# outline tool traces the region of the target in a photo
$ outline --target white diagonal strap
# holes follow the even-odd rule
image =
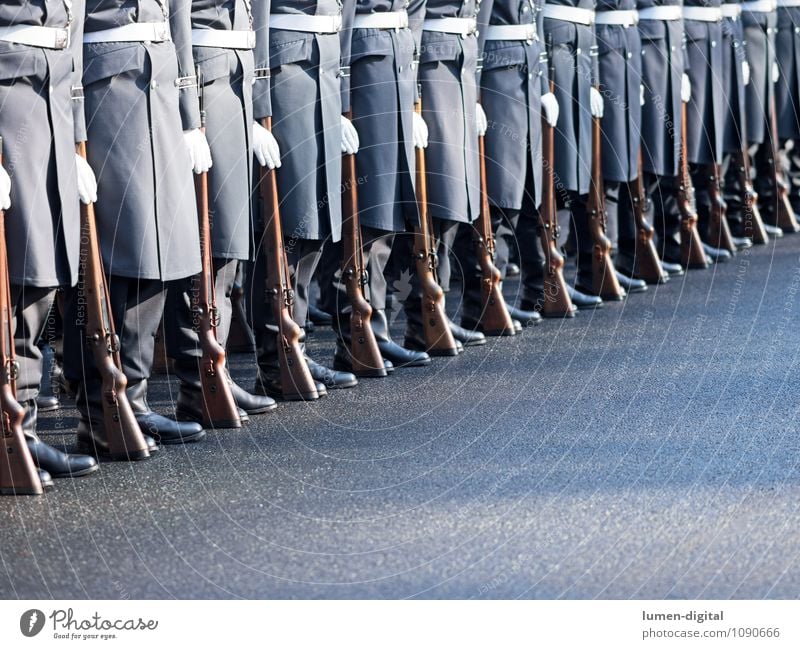
[[[652,20],[671,21],[680,20],[682,17],[682,7],[679,5],[667,5],[663,6],[654,6],[641,9],[638,12],[639,16],[639,20]]]
[[[800,0],[778,0],[778,8],[785,8],[800,7]]]
[[[546,4],[543,9],[543,16],[546,18],[586,25],[590,25],[594,23],[595,17],[595,11],[591,9],[587,9],[554,4]]]
[[[134,23],[104,30],[84,33],[83,43],[128,42],[160,42],[171,41],[170,25],[167,21],[158,23]]]
[[[722,19],[722,13],[720,7],[706,7],[684,6],[683,9],[683,18],[687,20],[691,20],[703,22],[720,22]]]
[[[595,24],[618,25],[629,27],[636,25],[639,19],[637,10],[613,10],[611,11],[598,11],[595,15]]]
[[[449,18],[429,19],[424,20],[423,29],[427,31],[456,34],[466,37],[477,32],[477,19],[474,17],[453,17]]]
[[[407,28],[409,24],[408,19],[408,15],[406,11],[398,11],[396,12],[379,12],[364,14],[356,14],[354,20],[353,28],[366,29],[397,30]]]
[[[539,40],[535,24],[521,24],[519,25],[489,25],[486,32],[486,36],[487,40],[498,41],[526,41],[530,42]]]
[[[321,34],[331,34],[340,32],[342,28],[342,15],[319,15],[297,14],[271,14],[269,20],[269,25],[270,29],[293,31]]]
[[[0,27],[0,41],[8,42],[35,47],[58,50],[65,49],[70,45],[70,34],[69,29],[37,26],[21,25],[11,26]]]
[[[255,31],[245,30],[203,29],[192,29],[192,45],[196,47],[208,47],[239,50],[249,50],[254,49],[256,41]]]
[[[751,0],[753,1],[743,2],[741,4],[742,11],[745,11],[753,13],[768,13],[776,10],[777,6],[776,0]]]
[[[724,18],[728,18],[736,20],[740,17],[741,13],[741,6],[738,4],[733,4],[727,3],[722,5],[721,6],[721,11]]]

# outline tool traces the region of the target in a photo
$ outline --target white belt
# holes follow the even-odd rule
[[[477,20],[474,16],[469,18],[451,18],[429,19],[424,20],[423,29],[427,31],[457,34],[464,36],[468,36],[477,32]]]
[[[753,0],[755,1],[742,2],[741,7],[742,11],[761,13],[768,13],[776,10],[777,4],[775,0]]]
[[[720,7],[706,7],[684,6],[683,9],[683,19],[705,22],[720,22],[722,19],[722,12]]]
[[[489,25],[486,34],[487,40],[498,41],[530,41],[539,40],[536,30],[536,25],[532,24],[522,24],[518,25]]]
[[[722,16],[726,18],[738,19],[741,14],[741,6],[738,4],[733,4],[725,3],[721,7]]]
[[[409,24],[408,19],[408,15],[406,11],[399,11],[395,12],[379,12],[364,14],[355,14],[353,28],[374,29],[392,29],[397,30],[407,28]]]
[[[322,34],[331,34],[340,32],[342,28],[342,19],[341,15],[319,15],[297,14],[271,14],[269,20],[269,25],[270,29],[275,29],[313,33]]]
[[[200,29],[192,29],[192,45],[196,47],[208,47],[239,50],[249,50],[254,49],[256,37],[255,32],[251,30]]]
[[[545,4],[543,11],[543,17],[586,25],[594,24],[595,19],[595,14],[594,10],[553,4]]]
[[[13,26],[0,27],[0,41],[8,42],[35,47],[60,50],[68,47],[70,42],[70,34],[69,29],[38,26],[19,25]]]
[[[172,40],[168,21],[161,23],[134,23],[105,30],[84,33],[83,43],[128,42],[159,42]]]
[[[667,5],[663,6],[654,6],[641,9],[638,12],[639,16],[639,20],[654,20],[671,21],[680,20],[682,17],[682,7],[679,5]]]
[[[796,7],[800,7],[800,0],[778,0],[778,7],[787,8]]]
[[[627,27],[637,25],[639,18],[637,10],[613,10],[611,11],[598,11],[595,15],[595,24],[620,25]]]

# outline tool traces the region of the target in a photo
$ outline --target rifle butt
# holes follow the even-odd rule
[[[40,495],[44,492],[35,463],[29,450],[22,431],[23,409],[15,400],[10,384],[6,383],[0,387],[2,391],[2,411],[0,415],[2,423],[2,450],[0,460],[0,494],[7,495]]]
[[[106,360],[104,368],[100,370],[102,377],[101,395],[105,438],[108,449],[109,459],[116,461],[136,461],[148,459],[150,455],[146,441],[128,400],[126,392],[127,378]]]
[[[422,291],[421,316],[427,352],[432,356],[457,356],[459,352],[449,324],[445,310],[445,301],[444,292],[436,281],[427,260],[428,255],[422,252],[422,260],[417,256],[417,272],[420,282]]]
[[[696,217],[682,219],[681,228],[681,264],[688,269],[705,269],[709,267],[711,263],[704,251],[699,233],[696,224]]]
[[[779,188],[777,195],[776,218],[776,225],[787,234],[797,233],[800,229],[798,222],[788,196],[788,192],[783,188]]]
[[[203,423],[204,427],[216,429],[234,429],[241,428],[242,424],[238,408],[232,393],[225,365],[224,352],[221,357],[211,358],[204,355],[201,361],[200,379],[202,391],[203,411]]]
[[[359,304],[351,302],[352,308],[350,319],[350,328],[351,344],[350,348],[352,371],[357,377],[370,378],[382,378],[388,375],[371,324],[372,307],[362,298]]]
[[[618,301],[623,300],[626,294],[620,285],[610,256],[610,242],[607,247],[600,243],[595,243],[592,258],[592,289],[594,294],[608,301]]]
[[[279,347],[278,358],[280,367],[281,383],[283,399],[289,401],[312,401],[318,399],[319,395],[316,388],[316,384],[311,375],[304,357],[299,341],[299,335],[293,335],[291,341],[288,337],[279,341]]]
[[[733,254],[738,250],[733,242],[727,218],[727,205],[722,195],[720,165],[712,164],[708,172],[711,194],[711,213],[709,223],[709,236],[710,244],[717,248],[726,250]]]

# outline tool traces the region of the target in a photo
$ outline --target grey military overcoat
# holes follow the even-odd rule
[[[745,57],[741,19],[725,18],[723,24],[723,78],[725,102],[724,107],[725,121],[723,129],[723,149],[725,153],[735,152],[741,150],[742,144],[742,121],[745,115],[745,91],[742,67]],[[739,4],[737,0],[729,4]]]
[[[284,237],[290,246],[292,239],[323,240],[330,236],[335,241],[341,238],[341,131],[340,34],[318,34],[269,28],[270,99],[268,103],[260,88],[257,113],[270,110],[273,120],[273,133],[281,148],[281,166],[278,170],[277,177]],[[326,15],[341,15],[341,3],[336,0],[322,0],[299,3],[288,0],[272,0],[271,13]],[[261,63],[264,56],[257,51],[256,58]]]
[[[687,106],[688,158],[690,163],[705,164],[722,161],[722,126],[724,122],[724,90],[722,80],[722,23],[691,20],[683,20],[687,43],[687,72],[690,78],[692,89],[691,100]],[[720,0],[688,0],[685,6],[720,7]]]
[[[780,68],[780,77],[775,86],[775,92],[776,112],[779,135],[781,139],[800,139],[800,7],[779,7],[777,11],[776,58]]]
[[[598,64],[595,50],[596,44],[594,27],[545,17],[544,28],[546,43],[549,50],[555,83],[555,93],[560,109],[559,118],[555,133],[555,184],[580,194],[587,194],[590,187],[592,142],[591,132],[592,122],[590,107],[590,88],[598,82]],[[555,4],[594,10],[594,0],[556,0]]]
[[[473,222],[480,212],[480,188],[478,146],[476,123],[477,86],[476,81],[479,46],[476,34],[465,36],[423,30],[420,50],[419,80],[422,88],[423,115],[429,130],[429,145],[426,151],[426,157],[429,211],[432,217],[459,222]],[[452,17],[475,17],[478,9],[476,0],[429,0],[426,4],[425,19],[434,19]],[[415,0],[411,4],[415,9],[421,0]]]
[[[638,159],[641,134],[641,115],[640,90],[642,82],[641,69],[641,39],[636,26],[597,24],[595,28],[598,50],[600,90],[604,100],[604,113],[601,123],[603,140],[602,149],[602,165],[603,177],[610,181],[629,182],[638,175]],[[600,0],[597,4],[597,12],[636,9],[636,0]]]
[[[190,159],[181,131],[200,127],[196,84],[179,88],[179,79],[194,76],[190,36],[190,0],[141,0],[134,4],[117,0],[90,0],[87,6],[86,34],[133,22],[163,22],[168,14],[172,42],[135,42],[89,43],[84,45],[84,83],[89,160],[98,178],[98,201],[95,208],[102,251],[106,272],[117,276],[168,281],[192,275],[200,271],[198,224]]]
[[[249,259],[252,253],[251,218],[252,136],[253,108],[252,94],[254,62],[253,51],[244,49],[225,49],[209,47],[193,47],[193,53],[203,86],[203,104],[207,118],[206,134],[211,149],[213,165],[209,173],[210,212],[212,228],[212,245],[214,257],[228,259]],[[245,31],[254,27],[250,0],[192,0],[192,29],[234,30]]]
[[[509,209],[521,209],[525,191],[531,193],[537,206],[541,203],[542,162],[541,137],[541,95],[550,91],[543,34],[542,0],[494,0],[490,20],[491,25],[536,24],[536,37],[529,41],[508,41],[490,40],[485,42],[483,68],[481,76],[481,103],[486,113],[489,125],[485,139],[488,198],[493,205]],[[534,187],[525,187],[525,170],[529,165],[533,171]]]
[[[344,33],[343,64],[350,67],[349,97],[354,123],[359,136],[360,148],[356,158],[357,174],[360,181],[358,188],[358,208],[362,225],[386,231],[402,231],[417,221],[414,187],[415,154],[413,144],[412,122],[414,109],[416,72],[414,62],[415,39],[410,28],[397,30],[357,28]],[[352,15],[346,17],[345,24],[350,26],[355,14],[403,11],[407,0],[360,0],[345,5]],[[421,29],[421,22],[412,14],[409,21]],[[419,5],[414,8],[419,13],[423,8]]]
[[[643,166],[645,171],[662,176],[677,176],[680,156],[680,137],[682,121],[681,104],[681,81],[685,68],[682,20],[662,20],[640,19],[638,26],[642,44],[642,81],[645,88],[645,103],[642,109],[642,142]],[[681,5],[680,0],[639,0],[637,6],[639,10],[654,6]]]
[[[772,70],[775,59],[775,28],[777,24],[777,14],[773,12],[755,12],[743,11],[741,20],[744,28],[745,50],[750,66],[750,82],[746,88],[747,136],[750,143],[760,143],[766,140],[766,123],[765,116],[773,99],[774,86],[772,82]]]
[[[0,27],[23,25],[63,28],[68,26],[68,8],[71,4],[74,18],[71,27],[71,49],[57,50],[0,42],[0,135],[3,139],[4,166],[11,177],[11,208],[6,216],[5,227],[11,283],[22,285],[48,287],[73,285],[77,280],[80,231],[74,143],[85,138],[81,99],[71,100],[71,89],[80,87],[80,68],[82,13],[83,2],[32,0],[10,0],[0,3]]]

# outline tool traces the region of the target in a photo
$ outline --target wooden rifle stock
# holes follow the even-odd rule
[[[352,371],[358,377],[384,377],[388,374],[371,325],[372,308],[364,295],[364,287],[368,281],[368,272],[364,263],[362,237],[358,209],[356,160],[354,154],[342,154],[343,214],[342,235],[343,243],[342,276],[351,308],[350,319],[350,347]],[[347,117],[351,120],[352,114],[348,112]]]
[[[610,255],[612,245],[605,233],[605,206],[604,187],[602,175],[602,146],[600,117],[592,117],[592,162],[590,190],[587,202],[587,208],[590,230],[593,242],[592,257],[592,293],[608,300],[620,300],[625,296],[625,292],[620,285]]]
[[[743,142],[741,150],[734,157],[732,163],[736,165],[741,189],[741,197],[743,212],[743,236],[751,238],[754,244],[759,245],[766,244],[769,240],[758,205],[758,197],[751,180],[750,161],[746,138],[743,133],[742,138]],[[744,132],[744,125],[741,130]]]
[[[544,317],[574,317],[576,310],[571,300],[563,274],[563,270],[565,263],[558,246],[559,229],[556,210],[554,165],[555,161],[554,142],[554,129],[543,115],[541,120],[543,171],[542,202],[539,212],[540,223],[539,236],[545,260],[542,303],[536,306]],[[552,43],[549,43],[550,61],[549,68],[550,92],[555,93],[554,71],[552,60]]]
[[[426,170],[424,149],[415,147],[416,167],[415,171],[416,197],[420,222],[415,229],[413,253],[416,271],[422,294],[422,311],[421,315],[427,351],[431,356],[458,356],[457,344],[450,329],[445,309],[445,296],[437,277],[438,257],[437,246],[432,233],[431,217],[428,211]],[[415,106],[415,111],[421,115],[421,100]]]
[[[712,163],[707,170],[709,186],[709,195],[711,202],[709,225],[709,240],[711,245],[717,248],[727,250],[732,253],[736,253],[736,247],[733,242],[726,216],[727,206],[722,193],[720,164]]]
[[[492,336],[510,336],[516,334],[513,321],[508,311],[501,289],[501,274],[494,264],[495,242],[491,220],[487,187],[485,156],[485,136],[479,136],[479,156],[481,203],[479,218],[473,225],[473,239],[481,274],[481,297],[482,301],[480,323],[483,333]]]
[[[0,422],[2,426],[2,455],[0,459],[0,494],[19,495],[42,495],[43,489],[37,469],[27,445],[22,428],[24,409],[16,400],[16,379],[19,372],[19,366],[15,359],[11,299],[7,251],[5,235],[5,212],[0,209],[0,364]],[[0,138],[0,166],[2,163],[2,138]]]
[[[315,383],[310,373],[300,344],[301,330],[291,317],[294,298],[285,251],[281,224],[277,181],[275,171],[264,167],[260,167],[260,189],[263,216],[265,256],[267,271],[266,300],[271,301],[278,331],[277,336],[278,357],[283,397],[287,400],[316,400],[319,396]],[[266,118],[262,124],[267,130],[271,130],[271,118]]]
[[[703,248],[697,227],[697,216],[694,197],[694,189],[689,171],[688,152],[687,103],[682,101],[681,143],[679,169],[678,205],[681,216],[681,263],[684,268],[707,268],[710,264]]]
[[[663,269],[661,262],[653,242],[654,234],[654,227],[647,221],[646,214],[648,200],[644,184],[642,153],[640,148],[638,156],[638,174],[633,184],[632,199],[637,235],[633,269],[634,276],[652,284],[658,284],[668,281],[668,275]]]
[[[127,379],[123,372],[119,349],[119,339],[116,333],[110,306],[110,300],[102,260],[93,204],[81,204],[81,258],[82,284],[86,297],[86,340],[92,351],[96,366],[101,378],[101,394],[104,428],[109,454],[115,460],[141,460],[149,457],[148,446],[137,422],[126,394]],[[86,159],[86,144],[82,141],[77,148],[78,154]]]
[[[192,305],[195,316],[202,353],[200,368],[200,377],[202,392],[203,426],[215,428],[240,428],[242,424],[237,406],[231,390],[226,367],[226,354],[217,337],[217,328],[220,322],[215,293],[215,276],[212,258],[211,230],[209,216],[208,173],[195,174],[195,190],[196,194],[202,266],[198,287],[192,286]],[[202,81],[198,74],[198,83],[200,87],[201,119],[201,130],[205,134],[205,113],[202,103]]]
[[[768,121],[770,145],[770,154],[767,159],[770,167],[770,175],[775,194],[774,198],[775,206],[774,224],[788,234],[800,231],[800,225],[797,220],[789,198],[789,188],[780,166],[779,135],[777,125],[776,108],[774,94],[773,92],[769,106],[769,117]]]

